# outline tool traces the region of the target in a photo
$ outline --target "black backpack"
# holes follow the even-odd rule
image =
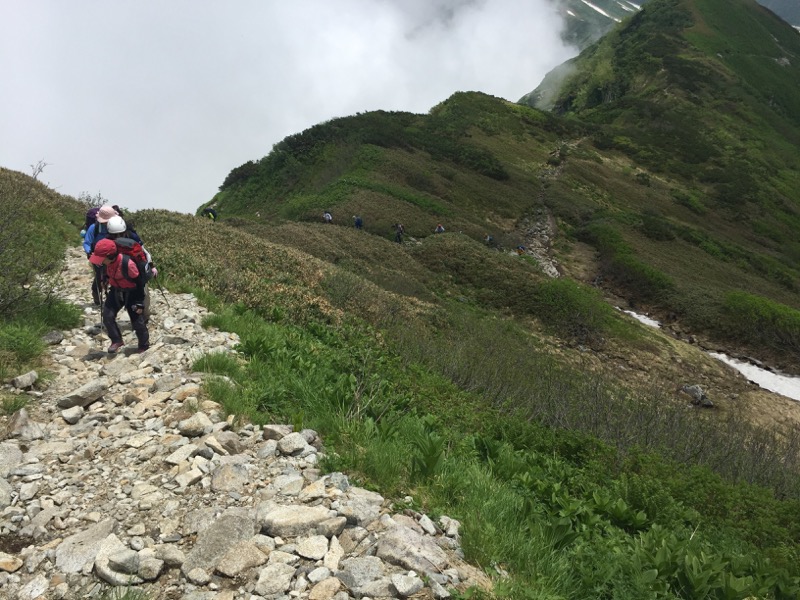
[[[88,210],[85,216],[85,222],[83,228],[85,231],[88,230],[91,225],[96,223],[97,214],[99,210],[98,206]]]

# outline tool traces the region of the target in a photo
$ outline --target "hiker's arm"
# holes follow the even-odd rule
[[[95,228],[92,224],[86,231],[83,241],[83,248],[88,257],[91,253],[91,246],[94,239]]]

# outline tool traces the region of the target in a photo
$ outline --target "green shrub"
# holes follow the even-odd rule
[[[708,210],[694,192],[691,193],[683,190],[674,189],[671,193],[676,202],[698,215],[705,215],[708,211]]]
[[[634,297],[642,301],[654,303],[666,303],[676,287],[674,281],[666,274],[638,259],[620,233],[610,225],[605,223],[595,223],[579,231],[579,237],[596,247],[600,255],[603,274],[616,284],[624,288]]]
[[[591,341],[606,332],[614,316],[614,311],[597,291],[565,278],[560,278],[543,282],[534,290],[534,312],[544,324],[564,336],[582,341]]]
[[[646,210],[642,215],[642,219],[641,230],[644,235],[651,239],[658,241],[671,241],[675,239],[676,235],[673,227],[663,216],[652,210]]]
[[[5,324],[0,324],[0,352],[7,352],[13,354],[18,362],[23,364],[29,362],[40,355],[45,350],[45,345],[41,338],[41,334],[38,328],[16,323],[7,323]]]
[[[28,405],[29,397],[26,395],[7,395],[3,394],[0,403],[0,411],[5,415],[9,416]]]
[[[762,344],[775,349],[789,349],[794,352],[800,352],[800,311],[763,297],[741,292],[731,292],[724,298],[723,313],[727,320],[725,326],[727,335],[733,338],[753,343]]]

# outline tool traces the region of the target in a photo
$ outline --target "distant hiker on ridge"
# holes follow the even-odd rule
[[[332,223],[332,218],[333,218],[330,212],[326,210],[323,214],[323,218],[326,223]]]
[[[205,217],[213,221],[217,221],[217,213],[214,208],[213,208],[208,207],[203,209],[202,214]]]
[[[361,216],[359,215],[354,215],[353,218],[354,223],[354,227],[358,230],[362,230],[363,226],[363,221]]]
[[[404,227],[401,223],[397,223],[392,226],[395,230],[395,242],[400,243],[403,241]]]
[[[435,234],[444,233],[445,231],[445,229],[441,223],[438,223],[434,231]]]

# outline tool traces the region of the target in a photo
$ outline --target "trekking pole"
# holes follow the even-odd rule
[[[155,284],[157,288],[161,293],[164,300],[167,306],[167,308],[171,310],[171,307],[168,301],[165,293],[160,283],[158,282],[157,277],[154,277],[151,281],[155,282]]]
[[[105,331],[105,327],[103,318],[104,302],[105,289],[103,285],[98,282],[98,296],[100,300],[100,306],[99,304],[100,312],[100,323],[101,331]]]

